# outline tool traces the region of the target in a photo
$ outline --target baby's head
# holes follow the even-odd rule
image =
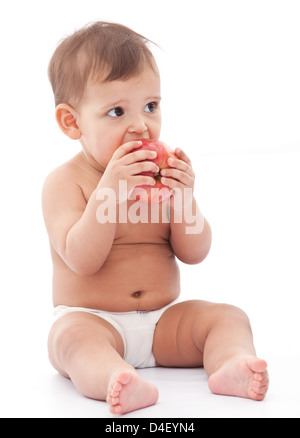
[[[66,103],[75,106],[79,103],[84,93],[88,81],[105,83],[116,80],[125,80],[138,75],[145,66],[150,67],[158,74],[158,70],[153,56],[148,47],[150,41],[141,35],[122,25],[113,23],[101,22],[96,22],[77,31],[62,41],[55,51],[49,64],[48,72],[54,95],[56,106],[62,103]]]
[[[49,74],[55,97],[56,111],[56,119],[61,130],[71,139],[80,140],[86,158],[97,167],[101,169],[106,167],[115,150],[124,143],[142,138],[159,138],[161,125],[160,102],[160,84],[159,73],[153,55],[147,46],[149,40],[122,25],[102,22],[97,22],[76,32],[61,42],[50,61]]]

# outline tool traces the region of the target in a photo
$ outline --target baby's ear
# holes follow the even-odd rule
[[[77,124],[76,117],[76,111],[70,105],[66,104],[59,104],[56,108],[55,113],[57,122],[60,128],[63,132],[65,134],[72,139],[77,140],[81,138],[81,132]]]

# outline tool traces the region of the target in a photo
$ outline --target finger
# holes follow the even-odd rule
[[[171,178],[162,177],[161,179],[161,183],[166,186],[170,187],[170,188],[175,190],[177,189],[181,190],[187,186],[179,181]]]
[[[132,177],[131,177],[128,182],[128,186],[133,187],[135,187],[143,185],[148,185],[152,186],[156,184],[156,182],[154,178],[150,176],[146,175],[136,175]]]
[[[136,162],[147,160],[152,160],[156,158],[157,154],[155,151],[143,150],[139,150],[127,154],[127,155],[123,157],[123,164],[128,165],[129,165]]]
[[[181,149],[180,148],[176,148],[175,151],[176,156],[180,159],[184,161],[188,164],[191,165],[191,161],[187,154]]]
[[[181,170],[185,172],[189,175],[193,177],[195,175],[191,166],[185,162],[179,159],[173,158],[169,158],[168,161],[168,165],[172,167],[170,168],[175,168]]]
[[[117,159],[121,158],[133,150],[141,146],[143,142],[139,141],[132,141],[130,142],[124,143],[124,144],[117,148],[113,155],[115,156],[113,157]]]
[[[169,168],[170,169],[165,169],[160,172],[160,174],[168,179],[172,179],[177,181],[181,183],[186,186],[190,186],[192,182],[192,177],[185,172],[184,172],[177,169]],[[162,178],[161,180],[164,179],[166,178]]]
[[[154,162],[150,161],[145,161],[141,162],[133,163],[134,164],[130,165],[130,174],[132,175],[136,175],[141,173],[144,172],[158,173],[159,172],[159,168]]]

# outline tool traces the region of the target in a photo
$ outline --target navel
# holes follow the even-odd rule
[[[133,293],[132,292],[132,297],[137,299],[138,298],[142,295],[143,292],[141,291],[137,291]]]

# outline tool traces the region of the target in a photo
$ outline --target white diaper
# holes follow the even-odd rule
[[[54,309],[54,315],[56,319],[68,313],[77,311],[90,313],[100,317],[110,323],[118,332],[123,339],[124,347],[124,360],[135,368],[147,368],[156,366],[155,359],[152,352],[153,340],[155,327],[165,310],[175,304],[173,301],[172,303],[160,309],[152,311],[109,312],[79,307],[69,307],[60,305]]]

